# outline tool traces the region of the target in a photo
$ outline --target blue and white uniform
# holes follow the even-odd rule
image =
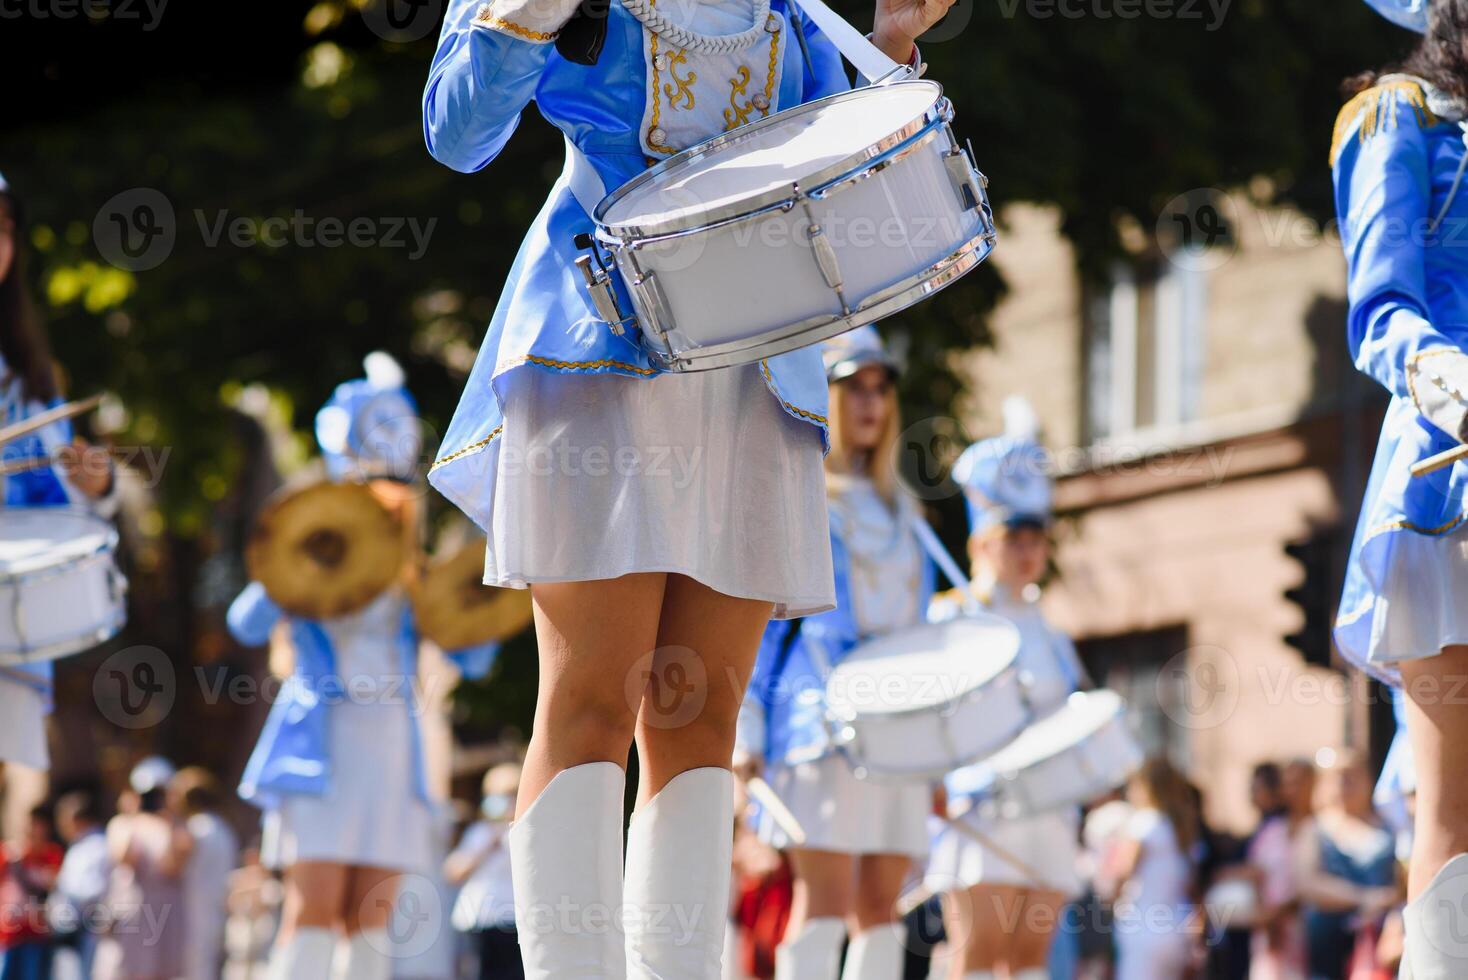
[[[934,570],[911,526],[919,516],[915,502],[899,489],[895,501],[886,501],[870,478],[860,474],[829,474],[830,550],[835,571],[837,608],[795,623],[775,621],[767,627],[740,715],[737,744],[741,751],[764,758],[768,780],[806,832],[806,848],[854,854],[877,853],[906,854],[920,860],[928,853],[926,822],[931,800],[930,788],[921,783],[878,782],[858,778],[833,742],[826,723],[825,684],[830,672],[859,644],[922,622],[934,587]],[[860,366],[862,357],[876,351],[885,359],[875,330],[864,328],[824,344],[828,362]],[[761,837],[779,848],[791,843],[772,820],[760,822]]]
[[[937,893],[987,884],[1038,887],[1074,894],[1078,892],[1079,810],[1071,806],[1020,820],[1001,820],[985,812],[984,804],[995,774],[983,762],[954,771],[945,780],[951,816],[967,823],[1029,867],[1023,870],[971,836],[945,827],[934,840],[926,884]],[[1018,432],[982,441],[968,448],[955,465],[953,476],[964,489],[972,534],[982,534],[1001,525],[1047,527],[1050,521],[1052,492],[1044,454],[1029,432]],[[1018,595],[994,583],[975,583],[975,595],[983,609],[1013,622],[1021,633],[1017,665],[1027,684],[1027,695],[1038,718],[1052,713],[1085,683],[1085,673],[1071,640],[1047,622],[1038,603],[1040,589],[1034,585]],[[964,599],[956,590],[935,597],[929,611],[929,619],[938,623],[963,614]],[[1018,403],[1005,406],[1009,415],[1021,414]]]
[[[521,246],[466,389],[429,477],[432,484],[484,528],[489,538],[486,583],[518,587],[539,581],[603,579],[638,571],[683,572],[726,594],[772,601],[778,618],[817,612],[834,604],[820,458],[826,432],[826,383],[818,350],[810,347],[746,366],[689,375],[655,371],[632,335],[617,336],[597,317],[574,266],[576,236],[594,227],[571,190],[575,168],[611,190],[683,147],[769,114],[850,87],[834,45],[781,1],[725,0],[689,3],[612,2],[603,47],[595,66],[569,62],[552,43],[576,5],[574,0],[451,0],[424,98],[425,135],[432,155],[457,171],[485,168],[502,149],[530,101],[577,149]]]
[[[0,718],[7,719],[0,726],[0,759],[41,770],[50,767],[45,732],[45,717],[51,708],[52,668],[51,662],[0,669]],[[60,468],[48,466],[0,478],[5,508],[75,507],[109,519],[116,511],[116,486],[101,500],[90,499],[71,483]],[[44,456],[52,458],[73,441],[72,423],[63,419],[0,448],[0,461],[15,462]],[[10,373],[0,359],[0,426],[25,421],[52,406],[25,397],[22,380]]]
[[[1468,348],[1468,186],[1464,186],[1465,130],[1464,109],[1418,78],[1396,74],[1355,97],[1341,112],[1332,151],[1337,209],[1348,268],[1348,341],[1358,367],[1392,393],[1354,539],[1335,635],[1343,655],[1380,678],[1395,682],[1398,661],[1435,656],[1444,645],[1468,643],[1468,499],[1468,462],[1417,479],[1409,475],[1412,464],[1458,445],[1455,439],[1427,420],[1422,407],[1435,360]]]
[[[420,640],[406,591],[395,585],[356,613],[319,622],[288,615],[254,582],[234,600],[226,616],[231,633],[243,644],[264,645],[278,622],[287,622],[295,661],[294,672],[283,684],[242,777],[238,795],[266,811],[271,863],[284,866],[300,861],[318,861],[412,871],[433,867],[433,814],[429,804],[415,694]],[[394,363],[374,354],[368,361],[368,379],[342,384],[317,417],[317,431],[331,474],[346,477],[406,475],[416,458],[413,426],[403,419],[413,408]],[[449,654],[467,675],[480,676],[491,668],[498,646],[490,644]]]

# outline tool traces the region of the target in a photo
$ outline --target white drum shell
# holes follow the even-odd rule
[[[88,526],[89,533],[102,532],[99,547],[87,555],[59,558],[56,562],[19,571],[0,570],[0,663],[15,665],[54,659],[91,648],[118,633],[125,621],[125,580],[114,563],[116,533],[96,519],[73,511],[57,510],[61,518]],[[36,515],[21,511],[0,511],[0,522],[35,519]]]
[[[858,773],[876,779],[938,779],[948,772],[991,754],[1017,736],[1032,719],[1016,670],[1008,669],[987,683],[938,708],[894,713],[860,714],[843,722],[837,742]]]
[[[1144,753],[1127,726],[1124,708],[1102,723],[1092,734],[1017,771],[997,771],[992,799],[984,803],[1004,819],[1016,819],[1094,800],[1124,784],[1144,761]],[[1083,693],[1071,697],[1087,698],[1095,695]],[[1109,695],[1113,692],[1096,692]]]

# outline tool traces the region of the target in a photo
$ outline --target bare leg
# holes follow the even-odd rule
[[[360,932],[387,928],[396,899],[398,872],[382,868],[357,866],[350,869],[343,918],[345,932],[349,935]]]
[[[1043,890],[1025,890],[1022,894],[1024,904],[1011,938],[1009,967],[1012,972],[1046,967],[1053,936],[1066,900],[1062,893]]]
[[[1416,829],[1409,878],[1409,894],[1416,898],[1451,857],[1468,851],[1468,779],[1463,778],[1468,761],[1468,646],[1451,646],[1435,657],[1405,662],[1401,665],[1407,702],[1407,724],[1417,772]]]
[[[850,854],[797,848],[789,851],[793,874],[792,907],[786,930],[787,935],[796,937],[807,921],[819,918],[847,919],[851,916],[856,885],[856,858]]]
[[[686,576],[668,575],[658,623],[655,655],[639,661],[634,668],[645,681],[644,695],[637,721],[636,738],[640,764],[639,807],[648,801],[679,773],[702,767],[730,768],[737,716],[762,635],[772,613],[771,603],[723,595]]]
[[[850,916],[849,928],[852,935],[879,926],[897,922],[896,903],[911,865],[911,860],[907,855],[887,854],[870,854],[859,857],[857,865],[857,886]]]
[[[959,978],[972,971],[995,971],[1002,966],[1010,967],[1013,954],[1013,938],[1024,911],[1023,890],[1013,886],[1003,885],[980,885],[965,890],[947,893],[944,898],[945,922],[952,922],[953,930],[948,933],[950,945],[955,946],[954,977]]]
[[[342,922],[342,910],[346,898],[349,868],[345,865],[327,862],[301,861],[290,866],[285,872],[285,893],[279,939],[288,939],[293,932],[300,928],[338,929]]]
[[[534,728],[527,752],[516,808],[517,818],[522,817],[548,784],[560,771],[591,762],[610,762],[624,768],[633,736],[639,699],[636,691],[630,702],[624,683],[640,657],[654,649],[667,576],[651,572],[602,581],[532,585],[540,670]]]

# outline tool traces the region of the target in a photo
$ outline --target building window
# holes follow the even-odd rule
[[[1207,291],[1207,271],[1164,260],[1140,266],[1117,265],[1106,284],[1088,291],[1086,318],[1086,433],[1091,443],[1114,441],[1148,433],[1164,438],[1170,430],[1199,417]]]
[[[1186,628],[1176,627],[1080,641],[1076,648],[1095,684],[1116,691],[1126,701],[1128,723],[1141,746],[1148,756],[1164,756],[1185,769],[1189,764],[1187,731],[1172,719],[1187,716],[1185,679],[1175,671],[1165,671],[1167,664],[1188,647]]]

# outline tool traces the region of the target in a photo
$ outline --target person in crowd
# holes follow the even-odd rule
[[[1116,980],[1182,980],[1191,967],[1196,946],[1195,864],[1190,854],[1197,842],[1199,819],[1193,789],[1173,765],[1163,757],[1150,758],[1128,783],[1127,798],[1133,809],[1119,835],[1112,872],[1120,883],[1115,898]]]
[[[1298,889],[1293,858],[1296,840],[1308,829],[1313,818],[1316,775],[1314,764],[1307,760],[1296,759],[1283,766],[1281,781],[1283,812],[1279,817],[1266,820],[1255,834],[1247,852],[1249,865],[1254,871],[1259,891],[1259,904],[1250,952],[1250,980],[1302,980],[1306,970],[1306,945],[1299,913]]]
[[[76,957],[76,975],[90,979],[101,926],[104,922],[104,903],[112,868],[101,812],[94,794],[78,790],[66,794],[57,800],[56,813],[58,829],[67,846],[57,879],[53,901],[52,921],[68,931],[70,952]]]
[[[918,505],[897,482],[890,460],[901,428],[896,396],[897,366],[874,328],[864,327],[828,341],[821,347],[830,389],[832,450],[826,461],[831,549],[838,608],[797,622],[776,621],[767,628],[740,716],[735,751],[736,771],[747,779],[769,764],[768,780],[804,830],[805,839],[797,845],[768,812],[759,819],[760,837],[789,854],[794,878],[794,904],[786,934],[776,954],[776,980],[898,980],[903,967],[905,927],[896,917],[895,904],[912,864],[927,857],[931,789],[922,783],[859,779],[824,727],[824,692],[830,671],[861,643],[922,623],[933,591],[934,570],[914,529]]]
[[[444,873],[450,885],[460,889],[451,917],[452,927],[470,936],[478,956],[480,980],[523,980],[525,975],[520,957],[514,917],[514,897],[506,838],[513,815],[521,771],[519,763],[503,763],[488,770],[483,779],[479,818],[467,828],[459,843],[444,863]]]
[[[210,772],[200,767],[187,767],[178,772],[168,784],[169,810],[181,819],[192,841],[192,849],[183,870],[182,882],[184,942],[183,964],[185,980],[215,980],[219,975],[222,960],[230,876],[239,861],[239,840],[229,825],[217,812],[222,796],[218,781]]]
[[[47,896],[54,887],[64,854],[55,837],[51,811],[39,805],[28,813],[25,833],[18,845],[0,845],[0,980],[49,980],[54,954],[53,938],[48,924]]]
[[[140,761],[129,774],[129,786],[136,796],[137,812],[119,812],[107,826],[107,838],[113,869],[108,894],[110,929],[99,944],[95,959],[94,980],[173,980],[182,974],[184,926],[182,878],[194,844],[183,822],[167,809],[167,787],[177,770],[168,760],[155,756]]]
[[[1328,772],[1335,797],[1297,837],[1294,860],[1307,946],[1309,980],[1343,980],[1359,947],[1374,961],[1375,942],[1386,915],[1400,900],[1394,836],[1373,807],[1371,778],[1361,760],[1347,753]]]
[[[242,851],[240,867],[232,873],[229,880],[225,980],[251,980],[266,974],[265,961],[278,928],[283,892],[280,881],[261,861],[260,841],[257,837]]]
[[[1255,898],[1255,907],[1261,890],[1262,874],[1259,868],[1249,862],[1248,855],[1260,832],[1272,822],[1285,819],[1281,768],[1277,763],[1266,761],[1256,765],[1251,772],[1249,788],[1250,801],[1257,816],[1257,822],[1248,834],[1236,843],[1231,859],[1224,860],[1206,883],[1210,886],[1235,879],[1245,881]],[[1250,968],[1250,947],[1252,936],[1252,916],[1244,916],[1225,925],[1217,927],[1209,942],[1207,975],[1210,980],[1247,980]]]
[[[1020,819],[1004,819],[982,806],[996,773],[983,762],[952,772],[945,781],[948,815],[969,827],[946,826],[934,843],[927,875],[927,887],[944,895],[945,932],[953,957],[953,977],[968,980],[988,980],[1003,971],[1016,980],[1039,980],[1047,975],[1050,951],[1066,902],[1082,892],[1078,873],[1080,808],[1064,807]],[[952,474],[963,488],[968,507],[972,597],[955,590],[936,596],[928,614],[935,622],[957,617],[974,604],[1013,622],[1020,631],[1018,670],[1028,679],[1027,698],[1036,718],[1053,713],[1089,681],[1071,640],[1047,620],[1039,604],[1040,584],[1049,570],[1053,488],[1034,410],[1020,397],[1004,402],[1005,433],[970,446],[957,460]]]
[[[1368,0],[1379,13],[1422,36],[1406,58],[1382,70],[1365,72],[1347,82],[1348,100],[1338,116],[1330,151],[1338,226],[1347,269],[1346,339],[1354,364],[1390,394],[1349,557],[1333,638],[1344,659],[1405,692],[1407,728],[1417,768],[1418,807],[1410,862],[1404,974],[1424,978],[1468,976],[1468,937],[1461,900],[1468,876],[1468,713],[1457,695],[1468,675],[1468,547],[1468,525],[1464,519],[1468,466],[1460,460],[1422,476],[1413,474],[1417,464],[1468,442],[1468,239],[1462,234],[1468,207],[1468,0]]]

